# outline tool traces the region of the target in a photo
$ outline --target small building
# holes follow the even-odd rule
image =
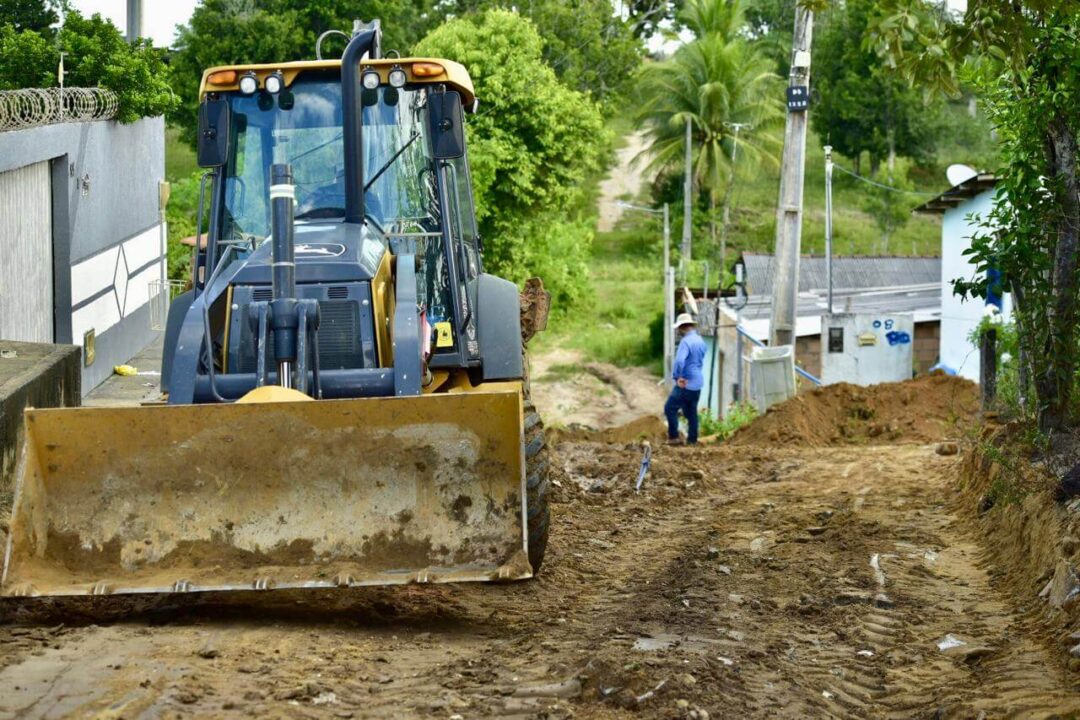
[[[939,359],[939,350],[942,292],[940,259],[929,257],[833,257],[833,311],[838,316],[849,314],[866,320],[869,330],[878,319],[883,339],[891,331],[884,326],[890,321],[910,328],[907,367],[909,374],[926,373]],[[717,359],[710,364],[716,368],[716,387],[707,386],[703,394],[714,413],[724,411],[736,398],[736,391],[746,400],[748,363],[742,363],[743,375],[740,379],[738,357],[740,343],[736,325],[743,329],[742,354],[747,358],[753,343],[768,343],[774,271],[772,254],[744,253],[737,262],[743,265],[747,292],[746,306],[737,311],[722,301],[719,307],[719,323],[705,323],[702,331]],[[823,317],[828,314],[828,278],[824,256],[803,256],[800,261],[796,322],[795,361],[807,374],[820,378],[822,373],[822,349]],[[860,376],[840,376],[847,381],[857,382]],[[852,337],[847,345],[857,345],[857,337]]]
[[[988,218],[993,205],[994,190],[997,180],[993,174],[976,173],[916,208],[914,212],[942,215],[941,301],[941,364],[962,376],[978,382],[980,374],[980,360],[977,346],[971,340],[971,335],[981,322],[989,303],[997,306],[1006,321],[1011,316],[1011,299],[1007,293],[1000,298],[964,299],[953,293],[952,281],[959,278],[968,279],[975,275],[977,269],[964,252],[970,248],[972,235],[987,231],[979,225]]]

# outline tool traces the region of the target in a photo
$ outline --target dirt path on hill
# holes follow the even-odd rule
[[[642,493],[632,492],[641,450],[632,443],[563,442],[558,446],[559,480],[546,567],[538,580],[513,584],[410,587],[306,596],[270,595],[273,605],[226,605],[205,599],[199,607],[150,611],[89,626],[78,615],[40,614],[30,623],[0,625],[0,717],[571,717],[883,717],[912,718],[1034,717],[1080,712],[1080,691],[1049,649],[1033,639],[1021,608],[999,590],[984,566],[973,535],[951,510],[958,458],[935,455],[933,444],[800,448],[763,445],[657,450]]]
[[[625,136],[625,145],[616,152],[616,161],[609,175],[599,184],[598,221],[597,229],[602,232],[608,232],[615,228],[624,211],[618,204],[621,199],[632,201],[638,195],[645,180],[644,176],[645,160],[634,161],[646,146],[646,139],[644,133],[636,132]]]

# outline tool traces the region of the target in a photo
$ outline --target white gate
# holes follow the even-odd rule
[[[0,173],[0,301],[0,339],[34,342],[54,342],[53,260],[51,206],[51,174],[49,161],[45,161]]]

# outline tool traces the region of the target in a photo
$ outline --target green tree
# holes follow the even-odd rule
[[[716,35],[729,42],[738,38],[745,28],[746,16],[741,0],[686,0],[685,5],[678,15],[683,27],[691,32],[699,39]]]
[[[853,159],[857,167],[863,151],[869,154],[872,173],[876,173],[880,163],[898,155],[921,160],[929,159],[934,149],[934,120],[940,111],[940,101],[930,104],[921,92],[885,65],[876,53],[861,44],[877,12],[877,0],[846,0],[842,3],[831,6],[815,29],[813,80],[815,101],[810,116],[812,129],[839,152]]]
[[[61,52],[65,52],[65,84],[70,87],[101,87],[111,89],[119,98],[118,120],[131,122],[142,117],[161,115],[174,107],[175,99],[169,86],[162,52],[145,40],[130,45],[115,26],[97,14],[88,18],[70,9],[65,15],[63,26],[55,34],[51,31],[16,30],[13,25],[0,25],[0,89],[13,89],[23,87],[53,87],[57,85],[57,71]]]
[[[910,200],[913,196],[905,192],[913,190],[915,185],[908,179],[908,162],[900,158],[891,169],[884,166],[878,169],[872,178],[880,187],[870,187],[864,196],[863,209],[872,216],[880,233],[880,243],[877,252],[882,255],[889,255],[890,236],[910,220],[913,204]]]
[[[53,25],[59,22],[60,16],[58,11],[66,9],[67,2],[59,0],[5,0],[0,5],[0,26],[7,25],[13,26],[16,31],[48,32]]]
[[[512,11],[492,10],[455,19],[435,29],[417,45],[416,54],[447,58],[461,63],[470,71],[482,109],[468,119],[471,167],[479,224],[486,245],[485,261],[490,269],[516,281],[539,273],[562,307],[580,300],[585,292],[591,230],[572,211],[583,199],[585,180],[601,168],[610,140],[597,105],[583,94],[561,84],[552,69],[542,60],[543,40],[533,24]]]
[[[783,119],[781,79],[772,72],[772,63],[746,41],[738,38],[728,40],[717,33],[697,39],[683,46],[667,61],[647,66],[641,76],[641,101],[637,121],[645,128],[651,169],[663,173],[681,175],[685,148],[685,123],[690,120],[694,180],[709,198],[711,235],[715,246],[715,207],[722,194],[729,196],[733,175],[730,162],[735,147],[734,122],[745,126],[738,138],[739,162],[750,166],[776,162],[779,139],[774,130]]]
[[[684,0],[620,0],[616,9],[625,13],[630,23],[634,36],[640,38],[648,38],[655,34],[661,32],[661,23],[670,20],[674,20],[683,5]]]
[[[991,0],[970,0],[963,18],[953,18],[918,0],[891,0],[867,43],[891,65],[932,88],[957,95],[962,79],[975,84],[1001,139],[1004,163],[993,210],[986,222],[986,231],[972,239],[970,255],[980,270],[975,278],[961,278],[953,283],[958,293],[978,297],[999,283],[1012,293],[1020,337],[1022,374],[1034,386],[1039,426],[1045,433],[1064,429],[1074,417],[1080,341],[1080,168],[1080,118],[1075,111],[1080,98],[1080,4],[1073,0],[1045,0],[1007,4]]]
[[[51,87],[56,85],[55,72],[58,66],[59,56],[51,40],[37,32],[17,30],[12,24],[0,25],[0,90],[10,90],[29,87]]]
[[[198,91],[203,71],[212,66],[246,63],[280,62],[315,58],[316,39],[327,30],[350,32],[354,19],[381,19],[384,35],[384,50],[396,49],[405,53],[438,18],[433,12],[436,0],[254,0],[203,0],[196,7],[188,23],[178,28],[171,65],[173,87],[182,102],[168,119],[183,130],[183,137],[194,146],[197,121]],[[339,57],[344,48],[344,38],[332,37],[324,41],[323,52],[325,57]]]
[[[609,112],[617,110],[633,79],[633,74],[641,61],[641,41],[634,36],[631,24],[613,13],[611,0],[533,0],[518,5],[518,12],[533,23],[543,40],[543,58],[565,85],[589,95]],[[456,0],[448,7],[456,17],[506,6],[505,0]]]

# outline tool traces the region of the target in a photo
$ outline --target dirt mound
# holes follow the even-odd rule
[[[780,443],[813,446],[871,443],[927,443],[957,437],[978,411],[979,403],[977,385],[965,379],[934,374],[904,382],[863,387],[843,383],[831,385],[801,394],[772,408],[763,416],[733,436],[730,442],[737,445]]]

